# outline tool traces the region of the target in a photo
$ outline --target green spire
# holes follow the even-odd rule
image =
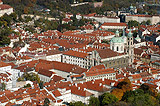
[[[118,36],[119,38],[119,31],[117,30],[115,34],[117,38]]]
[[[133,33],[131,33],[131,29],[128,34],[128,37],[132,37]]]

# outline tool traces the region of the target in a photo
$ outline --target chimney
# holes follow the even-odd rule
[[[76,88],[77,87],[77,83],[75,83]]]
[[[115,82],[111,82],[111,86],[114,86]]]
[[[148,71],[151,75],[152,73],[151,68],[150,67]]]
[[[78,90],[80,90],[80,87],[78,87]]]
[[[135,83],[137,83],[137,80],[135,80]]]

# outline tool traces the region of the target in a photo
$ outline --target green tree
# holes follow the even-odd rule
[[[32,86],[29,84],[25,85],[24,84],[24,88],[27,88]]]
[[[48,98],[45,98],[44,103],[44,105],[42,106],[49,106],[50,102]]]
[[[25,80],[36,81],[39,83],[40,83],[40,79],[38,75],[39,74],[31,73],[27,73],[23,75],[23,76]]]
[[[40,89],[43,89],[44,86],[42,81],[40,81],[39,85]]]
[[[102,102],[101,100],[102,104],[102,105],[106,105],[118,102],[118,98],[115,97],[117,96],[115,96],[110,93],[104,93],[101,98],[102,98]]]
[[[128,102],[133,104],[135,106],[156,106],[157,102],[155,101],[154,97],[153,97],[148,94],[141,94],[143,95],[139,95],[131,97],[128,98]]]
[[[1,82],[1,89],[4,90],[5,90],[6,86],[7,85],[3,82],[2,84]]]
[[[130,28],[134,26],[135,27],[140,25],[139,22],[131,20],[131,21],[128,22],[128,27]]]
[[[91,96],[89,100],[89,105],[87,106],[100,106],[100,102],[98,98],[96,97]]]
[[[68,105],[70,106],[86,106],[80,101],[79,101],[72,103],[72,102]]]
[[[151,21],[149,20],[147,20],[146,23],[146,25],[151,25]]]

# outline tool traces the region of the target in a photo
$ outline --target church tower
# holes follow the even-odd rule
[[[129,56],[129,65],[131,65],[134,61],[134,46],[133,39],[133,35],[130,30],[127,37],[127,52]]]

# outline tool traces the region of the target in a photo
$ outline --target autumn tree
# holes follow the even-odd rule
[[[156,85],[148,84],[149,83],[145,83],[141,85],[140,88],[141,89],[145,92],[143,93],[148,93],[153,96],[156,97],[158,94],[158,92],[156,88]]]
[[[121,100],[124,92],[122,91],[124,90],[120,89],[116,88],[117,89],[113,89],[111,93],[119,99],[117,100]]]
[[[132,90],[132,86],[130,80],[127,78],[124,79],[124,80],[118,83],[117,87],[118,89],[122,89],[123,91],[124,92]]]
[[[29,10],[28,7],[25,7],[24,10],[24,14],[28,14]]]

